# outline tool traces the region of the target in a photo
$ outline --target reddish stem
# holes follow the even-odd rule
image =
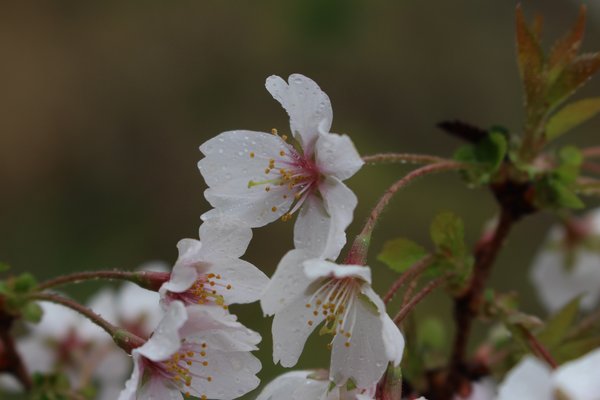
[[[366,164],[395,163],[420,164],[431,164],[443,162],[448,162],[449,160],[440,157],[429,155],[402,153],[381,153],[377,154],[371,155],[361,157]]]
[[[446,274],[435,279],[431,281],[420,290],[407,304],[402,307],[398,313],[394,318],[394,322],[398,325],[402,322],[405,317],[412,311],[415,306],[434,290],[446,282],[450,275],[451,274]]]
[[[600,146],[592,146],[594,147],[590,147],[581,149],[581,153],[584,158],[599,157],[600,155]]]
[[[414,264],[408,269],[395,281],[393,283],[384,297],[383,300],[385,304],[389,303],[393,298],[396,292],[407,282],[412,278],[419,275],[432,263],[433,259],[433,255],[428,255]]]
[[[529,345],[535,354],[542,358],[551,368],[555,369],[559,366],[546,347],[527,329],[523,329],[522,331],[527,339]]]
[[[93,271],[79,272],[51,279],[38,285],[39,291],[71,283],[79,283],[84,281],[105,279],[103,280],[123,280],[132,282],[140,286],[150,290],[158,291],[161,285],[169,279],[170,275],[169,273],[149,271],[140,271],[134,272],[130,271],[109,270],[105,271]]]
[[[32,387],[32,381],[21,357],[17,350],[15,342],[10,332],[10,329],[12,325],[12,318],[3,319],[0,329],[0,339],[2,343],[2,347],[0,353],[2,361],[2,371],[12,374],[22,385],[28,392]]]
[[[37,293],[30,296],[32,300],[46,301],[62,305],[75,311],[84,316],[107,332],[113,339],[117,345],[130,354],[132,350],[144,344],[145,340],[124,329],[118,327],[109,322],[89,308],[82,305],[72,300],[53,293]]]

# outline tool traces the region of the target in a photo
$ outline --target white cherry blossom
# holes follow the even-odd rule
[[[344,387],[338,387],[330,388],[330,382],[327,378],[327,371],[319,371],[306,370],[302,371],[294,371],[286,373],[276,378],[265,387],[259,395],[256,400],[374,400],[376,385],[363,389],[356,388],[352,390],[348,390]]]
[[[131,377],[120,395],[118,400],[183,399],[183,394],[197,397],[201,399],[233,399],[239,397],[253,389],[260,383],[256,375],[262,364],[249,352],[257,349],[256,345],[260,340],[260,335],[246,328],[236,320],[235,316],[218,307],[191,306],[185,307],[181,301],[172,301],[166,308],[165,315],[155,331],[148,341],[132,351],[134,366]]]
[[[275,314],[272,327],[274,347],[273,360],[286,368],[296,364],[309,334],[322,323],[321,334],[330,334],[334,337],[328,345],[332,352],[330,369],[331,379],[338,386],[343,385],[350,379],[359,387],[367,387],[378,381],[384,372],[389,362],[398,365],[402,357],[404,342],[402,334],[387,314],[383,302],[371,287],[371,273],[369,267],[354,265],[339,265],[320,259],[310,259],[310,253],[302,250],[292,250],[283,259],[278,269],[284,278],[278,279],[263,296],[261,303],[265,314]]]
[[[251,229],[234,220],[220,217],[208,220],[200,226],[200,240],[190,239],[182,239],[177,245],[179,252],[179,257],[174,266],[169,281],[162,286],[160,291],[166,303],[175,300],[180,300],[187,304],[215,304],[227,308],[228,305],[238,303],[250,303],[258,300],[269,280],[264,273],[248,262],[238,259],[244,254],[252,236]]]
[[[551,312],[557,311],[568,302],[577,296],[582,295],[581,308],[585,310],[590,310],[596,306],[600,299],[600,247],[600,209],[587,214],[583,219],[574,221],[572,229],[576,232],[570,232],[562,226],[553,226],[542,248],[534,259],[531,272],[531,278],[536,288],[543,305]]]
[[[600,380],[597,373],[600,369],[600,348],[574,360],[566,363],[553,371],[543,362],[530,356],[526,357],[508,373],[504,381],[499,387],[498,400],[596,400],[600,399]]]
[[[300,209],[294,230],[295,248],[310,248],[318,246],[325,258],[335,259],[346,241],[345,230],[350,223],[358,200],[352,191],[342,182],[356,173],[363,163],[349,137],[329,132],[332,121],[332,110],[329,98],[314,81],[300,74],[290,75],[288,83],[278,76],[270,76],[266,82],[267,89],[289,114],[292,137],[255,131],[239,130],[225,132],[199,146],[205,157],[197,164],[208,186],[204,196],[215,209],[203,214],[202,219],[207,220],[222,213],[241,219],[251,227],[263,226],[279,218],[286,220]]]

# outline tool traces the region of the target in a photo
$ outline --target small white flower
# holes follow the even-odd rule
[[[346,241],[345,230],[350,223],[358,200],[352,191],[341,182],[358,172],[363,163],[348,136],[330,133],[332,112],[330,100],[314,81],[297,73],[289,77],[289,83],[277,76],[267,78],[266,87],[273,97],[279,101],[290,117],[290,126],[293,137],[289,140],[283,136],[261,132],[241,130],[225,132],[199,146],[205,157],[197,164],[209,188],[205,191],[205,196],[214,209],[201,216],[205,220],[222,213],[241,219],[251,227],[263,226],[281,217],[285,220],[300,209],[294,230],[295,248],[316,248],[327,258],[336,258]]]
[[[261,299],[264,313],[275,314],[273,322],[274,362],[288,368],[296,364],[309,334],[324,321],[320,334],[331,334],[333,338],[329,345],[332,355],[330,371],[332,380],[338,385],[343,385],[350,379],[359,387],[367,387],[379,380],[390,361],[396,366],[400,363],[404,347],[404,339],[398,328],[386,313],[384,304],[371,287],[371,273],[369,267],[354,265],[339,265],[319,259],[307,259],[311,254],[301,250],[292,250],[283,259],[278,268],[280,276]]]
[[[596,248],[600,242],[600,210],[595,210],[576,223],[576,229],[581,230],[575,234],[568,232],[561,226],[556,226],[552,228],[542,248],[534,259],[531,272],[531,278],[543,304],[551,312],[555,312],[571,300],[577,296],[582,295],[581,306],[583,310],[592,310],[600,299],[600,248]]]
[[[286,373],[276,378],[265,387],[259,395],[256,400],[374,400],[376,385],[372,385],[369,389],[358,389],[348,390],[342,387],[335,387],[330,390],[330,382],[327,378],[327,371],[314,371],[307,370],[303,371],[294,371]]]
[[[260,362],[249,352],[257,349],[256,345],[260,340],[260,335],[246,328],[236,321],[236,317],[217,307],[184,306],[182,302],[173,301],[167,307],[165,316],[150,339],[140,347],[133,350],[134,367],[132,376],[119,396],[119,400],[150,399],[183,399],[183,394],[197,397],[201,399],[233,399],[239,397],[258,386],[260,380],[255,376],[261,367]]]
[[[564,364],[553,371],[544,363],[532,357],[526,357],[508,373],[504,381],[499,387],[498,400],[596,400],[600,399],[600,380],[597,373],[600,369],[600,348],[572,361]]]
[[[489,378],[484,378],[479,381],[471,382],[471,392],[469,396],[465,397],[455,396],[455,400],[496,400],[496,384],[493,379]]]
[[[179,252],[179,257],[174,267],[169,281],[163,284],[160,291],[165,302],[180,300],[187,304],[215,304],[227,308],[228,305],[238,303],[250,303],[258,300],[269,280],[264,273],[248,262],[238,259],[244,254],[252,236],[251,229],[243,226],[237,221],[225,218],[213,218],[203,223],[200,228],[200,241],[193,239],[182,239],[177,245]]]

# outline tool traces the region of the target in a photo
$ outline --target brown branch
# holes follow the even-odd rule
[[[475,264],[471,280],[466,290],[460,296],[455,299],[454,314],[456,329],[455,338],[450,363],[450,369],[446,384],[446,390],[450,396],[461,383],[461,371],[464,369],[468,342],[470,336],[473,320],[477,315],[481,306],[484,289],[491,272],[492,266],[500,249],[503,245],[514,222],[515,218],[512,213],[503,207],[496,230],[492,236],[479,243],[475,251]]]
[[[361,159],[367,164],[396,163],[417,164],[430,164],[450,161],[438,156],[417,154],[401,153],[380,153],[372,155],[364,156]]]
[[[40,291],[51,288],[71,283],[78,283],[91,280],[123,280],[135,283],[147,289],[157,291],[160,287],[160,285],[169,279],[169,273],[149,271],[134,271],[106,270],[104,271],[91,271],[79,272],[51,279],[40,284],[37,288]]]
[[[385,304],[389,303],[393,298],[396,292],[407,282],[412,278],[419,275],[432,263],[433,259],[433,255],[428,255],[420,260],[414,264],[409,268],[395,281],[393,283],[386,294],[383,298]]]

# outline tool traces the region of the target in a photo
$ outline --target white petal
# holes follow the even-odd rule
[[[535,358],[527,356],[508,373],[503,382],[499,387],[498,400],[553,400],[551,377],[551,372],[548,366]]]
[[[313,257],[310,253],[304,250],[291,250],[283,257],[270,281],[267,286],[260,300],[262,309],[265,315],[272,315],[294,302],[306,289],[312,281],[304,273],[303,262]]]
[[[16,345],[25,365],[26,369],[31,373],[37,372],[46,373],[50,372],[55,364],[57,355],[53,348],[52,350],[47,342],[48,337],[35,335],[32,335],[18,340]]]
[[[204,394],[211,399],[231,400],[242,396],[257,387],[261,381],[255,376],[261,370],[261,364],[259,360],[251,354],[247,352],[238,352],[216,351],[212,352],[208,348],[206,358],[208,366],[203,366],[196,363],[190,367],[190,373],[196,373],[201,376],[211,376],[212,380],[209,382],[203,379],[192,379],[192,384],[190,393],[199,397]]]
[[[600,267],[600,254],[585,250],[576,251],[575,264],[569,269],[565,264],[565,253],[554,249],[543,249],[535,258],[531,272],[532,280],[543,303],[550,312],[555,312],[578,295],[584,295],[581,302],[582,309],[590,310],[597,304],[600,297]]]
[[[132,283],[126,283],[120,288],[117,299],[117,303],[119,318],[122,322],[132,324],[140,324],[140,327],[147,336],[156,328],[163,316],[163,311],[159,304],[160,296],[157,292],[144,289]]]
[[[382,315],[383,331],[383,337],[388,359],[394,366],[398,366],[401,362],[405,345],[405,341],[403,336],[398,327],[385,311]]]
[[[136,400],[139,386],[143,371],[143,363],[141,355],[134,352],[132,353],[134,364],[132,374],[129,380],[126,382],[125,387],[120,394],[118,400]]]
[[[255,400],[318,400],[328,391],[329,381],[325,380],[317,380],[308,377],[315,372],[306,370],[304,371],[292,371],[279,376],[269,383],[258,396]]]
[[[170,303],[168,307],[165,311],[165,314],[151,338],[144,344],[133,351],[153,361],[163,361],[167,359],[177,351],[181,345],[181,338],[178,330],[184,325],[188,317],[185,307],[182,302],[175,301]]]
[[[227,305],[232,304],[240,304],[251,303],[258,300],[269,282],[269,278],[261,271],[253,265],[248,262],[237,259],[231,259],[215,262],[206,271],[221,275],[219,282],[223,285],[231,285],[230,289],[224,288],[219,288],[218,293],[222,295]]]
[[[181,293],[187,290],[194,284],[198,277],[198,271],[191,264],[176,263],[168,281],[163,284],[160,289],[160,294],[164,299],[167,291],[177,293]]]
[[[339,254],[336,247],[332,246],[327,246],[330,233],[332,226],[332,221],[331,217],[324,206],[323,200],[316,196],[308,196],[298,213],[294,228],[294,245],[296,249],[303,249],[313,254],[315,258],[336,259]]]
[[[320,128],[324,131],[328,132],[331,126],[333,116],[331,105],[329,98],[314,81],[300,74],[294,74],[289,76],[288,83],[278,76],[270,76],[266,81],[266,88],[270,93],[282,106],[287,112],[290,118],[290,127],[293,135],[302,145],[306,154],[311,154],[314,147],[314,144]]]
[[[368,266],[352,265],[341,265],[329,261],[316,259],[312,259],[304,262],[304,271],[306,275],[310,280],[315,281],[321,278],[325,278],[330,277],[339,279],[348,278],[350,277],[359,279],[370,284],[371,282],[371,271]]]
[[[351,177],[361,168],[364,163],[353,144],[350,138],[346,135],[341,135],[329,133],[319,134],[316,144],[316,155],[315,157],[317,165],[322,174],[334,176],[340,180],[345,180]]]
[[[249,187],[249,181],[263,182],[274,178],[274,174],[266,174],[265,170],[269,164],[269,160],[280,158],[280,152],[289,150],[289,145],[280,138],[276,136],[261,132],[243,131],[229,131],[221,134],[203,144],[200,148],[206,157],[199,161],[198,166],[209,188],[205,192],[205,197],[215,209],[202,215],[203,220],[225,215],[241,220],[249,227],[259,227],[274,221],[288,211],[293,199],[293,195],[283,199],[283,192],[288,190],[282,186],[272,186],[269,192],[265,191],[266,185],[257,185]],[[255,157],[249,157],[252,152]],[[276,212],[272,211],[275,206]]]
[[[119,323],[118,319],[116,301],[116,293],[111,289],[106,288],[97,292],[88,302],[88,307],[98,314],[106,320],[114,324],[118,324]],[[77,327],[77,332],[81,339],[94,341],[97,340],[110,340],[110,338],[105,331],[98,326],[87,319],[83,319]]]
[[[576,360],[567,363],[558,368],[553,375],[554,386],[569,397],[568,398],[576,400],[596,400],[600,399],[600,349],[597,349]]]
[[[337,256],[346,243],[346,230],[352,221],[355,208],[357,204],[357,197],[348,187],[335,177],[328,177],[319,184],[319,190],[323,197],[326,209],[332,220],[328,236],[325,254],[334,254]]]
[[[200,227],[199,232],[201,241],[203,245],[203,258],[208,261],[214,261],[226,258],[239,258],[244,254],[252,237],[252,230],[248,227],[244,225],[242,221],[226,217],[218,217],[205,221]]]
[[[345,327],[348,323],[351,327],[350,347],[346,347],[347,338],[339,334],[334,338],[330,370],[330,378],[338,385],[342,385],[352,378],[358,387],[367,387],[377,382],[386,370],[389,360],[383,337],[383,325],[380,313],[364,300],[356,297],[345,319]]]
[[[306,305],[311,303],[312,292],[305,292],[292,303],[279,311],[275,315],[272,326],[273,342],[273,357],[274,363],[280,362],[283,367],[291,367],[295,365],[302,352],[305,342],[312,331],[323,321],[324,317],[323,313],[318,313],[317,316],[313,315],[314,307],[306,307]],[[308,323],[312,320],[312,324]]]
[[[161,400],[183,400],[184,398],[179,389],[170,383],[172,382],[166,381],[162,376],[151,376],[148,380],[144,382],[138,391],[136,399],[141,400],[150,400],[154,399]]]
[[[197,305],[187,307],[188,319],[184,325],[179,331],[180,335],[188,342],[207,343],[209,349],[215,350],[234,351],[252,351],[257,349],[256,345],[261,341],[261,336],[238,322],[236,316],[229,313],[220,307],[212,306],[203,306]]]

